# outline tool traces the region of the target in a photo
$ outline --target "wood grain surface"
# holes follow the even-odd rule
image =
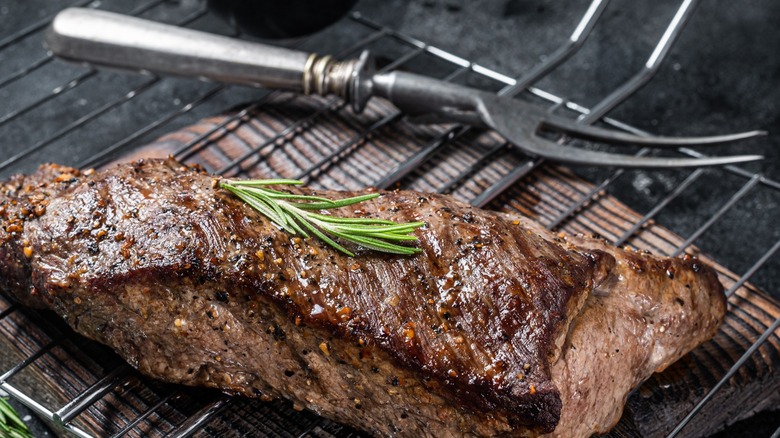
[[[163,137],[148,146],[127,153],[120,161],[174,154],[188,163],[200,163],[211,171],[233,176],[303,178],[309,186],[332,189],[359,189],[376,184],[393,169],[448,131],[449,126],[418,126],[394,115],[394,110],[383,101],[372,101],[364,113],[357,116],[334,100],[272,92],[267,101],[238,118],[236,112],[210,118]],[[105,348],[72,334],[53,314],[18,308],[0,295],[0,344],[5,352],[0,359],[0,369],[6,370],[44,348],[40,356],[9,381],[55,412],[87,389],[107,383],[95,400],[87,400],[85,410],[75,417],[74,424],[95,435],[107,436],[133,425],[128,436],[164,436],[208,401],[223,397],[215,392],[168,385],[144,379]],[[623,419],[608,437],[657,437],[666,435],[780,316],[780,304],[746,282],[730,296],[727,320],[714,339],[703,345],[660,374],[656,374],[630,396]],[[528,158],[502,145],[503,140],[494,133],[472,130],[441,147],[431,160],[401,180],[402,187],[423,191],[443,191],[468,202]],[[776,329],[684,430],[680,436],[706,436],[753,412],[780,407],[780,331]],[[283,401],[272,402],[235,398],[195,436],[349,436],[357,433],[308,412],[295,410]],[[562,166],[545,164],[537,168],[488,206],[492,209],[519,212],[547,225],[593,187]],[[614,242],[643,217],[615,199],[603,193],[561,225],[562,232],[595,234]],[[629,246],[662,254],[672,254],[684,240],[650,220],[626,241]],[[691,246],[685,250],[715,266],[727,290],[739,277]],[[492,159],[480,159],[490,151]]]

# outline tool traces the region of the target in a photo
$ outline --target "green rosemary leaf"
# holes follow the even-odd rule
[[[417,240],[416,236],[412,236],[400,234],[393,234],[371,233],[364,233],[360,234],[356,234],[356,236],[371,238],[375,238],[384,240],[392,242],[392,241],[399,242],[408,242]]]
[[[321,204],[326,206],[322,208],[330,208],[335,205],[335,202],[326,198],[308,195],[296,195],[284,192],[271,191],[270,189],[265,189],[269,193],[267,194],[270,198],[287,200],[288,201],[295,201],[299,200],[310,201],[306,203],[295,203],[300,207],[302,206],[317,205]]]
[[[314,212],[349,206],[379,197],[380,193],[373,193],[337,200],[331,200],[320,196],[293,194],[269,188],[268,185],[300,185],[301,181],[284,179],[242,181],[224,180],[219,181],[219,187],[229,191],[251,207],[267,217],[272,222],[287,232],[308,237],[310,233],[335,249],[349,256],[355,254],[336,241],[333,237],[373,250],[396,254],[412,255],[421,251],[417,248],[401,245],[393,242],[410,242],[418,240],[412,233],[425,224],[421,222],[397,223],[388,219],[341,217]]]
[[[32,438],[32,434],[13,408],[5,398],[0,397],[0,432],[4,432],[2,436],[7,436],[17,438]]]
[[[300,204],[298,207],[309,210],[315,210],[335,208],[339,208],[363,202],[367,200],[374,199],[380,196],[378,193],[373,193],[334,201],[332,200],[325,200],[328,202]]]
[[[422,251],[418,248],[408,247],[394,244],[371,237],[359,236],[340,232],[336,230],[328,230],[334,235],[341,238],[363,246],[370,249],[383,252],[406,255],[411,255]]]
[[[324,222],[339,224],[352,224],[381,225],[395,225],[398,223],[388,220],[376,218],[352,217],[338,217],[330,215],[326,215],[312,212],[307,215],[312,218]]]
[[[420,222],[405,224],[386,224],[368,225],[359,223],[355,224],[351,223],[336,222],[335,224],[343,231],[348,232],[352,232],[358,234],[366,232],[367,233],[398,234],[396,233],[408,234],[425,223]]]
[[[252,196],[251,192],[246,191],[229,185],[222,185],[222,187],[230,191],[253,208],[270,219],[271,221],[284,228],[285,227],[285,223],[277,212],[266,204]]]
[[[284,216],[284,212],[279,205],[277,201],[276,203],[267,192],[266,190],[253,187],[248,187],[242,190],[249,193],[252,197],[261,202],[266,206],[274,210],[281,221],[287,222]]]
[[[303,225],[316,236],[322,240],[329,245],[343,253],[351,257],[355,257],[355,254],[333,240],[311,224],[310,222],[306,220],[301,216],[296,213],[297,217],[296,218],[300,220]]]
[[[305,237],[309,237],[309,234],[297,223],[299,222],[303,223],[300,213],[295,207],[288,203],[281,203],[279,204],[288,215],[287,220],[291,227],[296,231]]]

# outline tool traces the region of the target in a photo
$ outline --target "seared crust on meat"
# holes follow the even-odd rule
[[[337,213],[346,216],[366,216],[427,223],[416,232],[421,255],[397,256],[359,250],[357,258],[346,257],[314,239],[301,239],[284,232],[215,184],[215,178],[171,160],[148,160],[120,166],[90,176],[60,166],[46,166],[30,177],[13,177],[2,198],[4,228],[0,233],[0,268],[4,288],[26,304],[51,307],[80,333],[109,345],[134,366],[148,375],[178,383],[216,387],[231,393],[257,397],[283,397],[329,417],[381,435],[433,436],[510,434],[532,436],[553,431],[562,417],[561,387],[567,386],[552,374],[569,356],[567,336],[577,331],[579,315],[594,305],[591,291],[615,289],[616,270],[624,269],[627,253],[587,239],[573,243],[560,240],[528,219],[475,209],[448,197],[400,191],[382,192],[382,196]],[[291,190],[337,198],[353,194]],[[686,272],[686,261],[660,262]],[[702,323],[702,333],[711,333],[717,318]],[[690,342],[675,346],[673,356],[692,347]],[[713,274],[694,275],[695,284]],[[28,211],[45,203],[45,211]]]

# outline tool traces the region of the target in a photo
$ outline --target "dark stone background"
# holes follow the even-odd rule
[[[780,59],[780,3],[775,0],[734,1],[708,0],[701,4],[656,77],[637,94],[608,115],[654,133],[669,135],[700,135],[757,129],[770,130],[769,137],[714,149],[715,153],[762,153],[767,160],[742,167],[780,180]],[[589,1],[513,0],[361,0],[355,8],[374,20],[450,52],[511,76],[520,76],[566,41]],[[641,69],[680,2],[671,0],[644,1],[613,0],[583,50],[537,85],[542,89],[590,107]],[[694,243],[736,272],[745,272],[780,236],[780,191],[759,186]],[[53,132],[57,121],[88,107],[116,89],[140,83],[139,77],[111,73],[102,75],[83,100],[64,98],[64,103],[20,119],[16,129],[0,127],[0,159],[11,155],[22,145],[28,145]],[[709,171],[658,217],[658,222],[685,236],[700,226],[746,180],[717,171]],[[690,172],[686,171],[631,171],[608,190],[640,212],[647,212]],[[81,67],[58,65],[19,82],[20,90],[0,89],[0,115],[37,93],[47,92]],[[49,0],[0,0],[0,38],[69,3]],[[57,143],[20,164],[18,170],[28,170],[44,160],[75,164],[90,153],[79,135]],[[160,95],[177,97],[143,103],[145,112],[168,112],[177,99],[185,101],[192,83],[184,81],[167,81],[158,87]],[[117,110],[105,131],[94,127],[84,136],[98,144],[111,144],[110,132],[129,132],[139,113]],[[26,54],[41,50],[38,37],[30,37],[19,48],[0,51],[0,77],[25,64]],[[777,414],[766,414],[726,431],[722,436],[769,436],[778,426]],[[238,101],[229,93],[155,133],[159,134],[228,108]],[[780,258],[775,256],[753,279],[762,288],[780,298]],[[349,33],[329,30],[318,36],[323,47],[351,37]],[[596,183],[611,173],[605,169],[576,169],[584,177]],[[215,17],[208,17],[195,27],[217,29]],[[128,10],[124,3],[104,1],[109,9]]]

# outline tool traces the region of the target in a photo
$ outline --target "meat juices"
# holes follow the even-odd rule
[[[415,231],[422,254],[402,256],[357,250],[357,257],[349,258],[315,239],[302,239],[282,231],[215,183],[214,177],[171,160],[146,160],[87,175],[62,166],[46,165],[30,176],[13,176],[1,194],[0,286],[23,304],[53,309],[79,333],[113,347],[130,364],[149,376],[177,383],[218,388],[228,393],[268,399],[281,396],[324,416],[381,436],[539,435],[584,436],[606,431],[618,420],[629,391],[655,371],[661,370],[715,333],[725,313],[725,296],[713,271],[694,258],[671,259],[617,249],[598,240],[581,237],[560,238],[525,217],[476,209],[446,196],[396,191],[333,213],[345,216],[370,216],[402,222],[423,220],[427,225]],[[289,188],[293,191],[337,199],[355,194]]]

